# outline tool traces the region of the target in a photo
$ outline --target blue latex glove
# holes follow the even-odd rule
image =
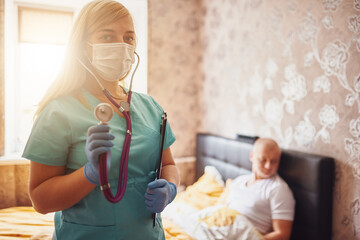
[[[175,197],[177,193],[177,190],[175,184],[168,182],[164,179],[159,179],[153,181],[148,184],[147,190],[145,194],[145,201],[147,208],[150,212],[157,213],[158,213],[162,212],[167,205],[171,202],[172,202]]]
[[[90,183],[98,185],[100,183],[99,176],[98,162],[100,154],[107,152],[107,171],[109,171],[111,164],[111,152],[110,150],[113,145],[112,141],[114,137],[109,131],[110,127],[107,125],[94,125],[88,129],[88,136],[86,141],[85,150],[86,155],[88,160],[84,167],[84,174],[86,178]]]

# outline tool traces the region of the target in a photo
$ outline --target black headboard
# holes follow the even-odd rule
[[[331,239],[332,225],[332,205],[333,191],[334,169],[334,159],[329,157],[289,150],[283,150],[278,174],[286,181],[293,192],[296,201],[295,214],[295,219],[293,225],[292,240],[326,240]],[[197,138],[196,155],[197,159],[196,164],[196,180],[204,173],[204,167],[208,165],[215,166],[219,171],[224,179],[233,178],[251,171],[251,163],[249,160],[249,155],[256,137],[247,137],[243,135],[237,139],[231,139],[209,134],[198,134]]]

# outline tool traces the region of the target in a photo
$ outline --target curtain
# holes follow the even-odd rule
[[[57,44],[66,44],[68,39],[73,19],[73,13],[71,12],[58,11],[45,9],[40,9],[24,7],[19,7],[18,13],[19,31],[19,42],[34,43]]]

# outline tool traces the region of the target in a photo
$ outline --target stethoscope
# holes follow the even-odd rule
[[[130,113],[130,107],[132,92],[132,83],[134,75],[138,67],[140,60],[138,53],[134,52],[138,60],[135,69],[132,74],[128,93],[128,97],[127,101],[121,101],[119,105],[113,98],[108,90],[103,87],[101,83],[98,79],[96,75],[84,64],[79,60],[80,62],[96,80],[101,88],[104,94],[113,105],[123,114],[126,121],[126,129],[125,138],[122,151],[119,170],[119,176],[117,192],[115,196],[112,194],[110,186],[108,179],[107,166],[106,162],[107,160],[107,154],[106,152],[100,155],[99,158],[98,169],[99,167],[100,188],[103,194],[108,201],[112,203],[116,203],[121,200],[125,193],[127,183],[128,169],[128,163],[131,140],[132,129]],[[111,119],[113,115],[113,110],[110,104],[106,103],[101,103],[96,106],[94,113],[97,120],[99,120],[99,124],[107,124]]]

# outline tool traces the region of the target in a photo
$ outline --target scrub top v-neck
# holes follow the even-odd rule
[[[107,202],[98,186],[74,206],[55,214],[56,239],[165,239],[161,223],[161,216],[157,218],[158,223],[155,229],[152,228],[152,214],[146,209],[144,195],[148,183],[155,179],[155,170],[159,160],[160,148],[160,125],[163,109],[153,98],[147,95],[133,92],[131,102],[132,138],[129,155],[128,178],[127,188],[124,197],[119,203],[114,204]],[[76,98],[70,95],[57,98],[51,101],[37,117],[23,154],[23,157],[39,163],[55,166],[66,166],[67,172],[75,171],[87,163],[87,158],[84,152],[88,128],[98,123],[93,114],[93,110],[100,101],[83,88],[82,93],[91,107],[90,109],[86,107]],[[126,120],[117,114],[114,114],[113,118],[109,121],[110,131],[115,137],[111,157],[111,168],[108,176],[112,192],[116,194],[120,159],[126,131]],[[167,123],[164,149],[168,148],[175,140],[175,136]]]

